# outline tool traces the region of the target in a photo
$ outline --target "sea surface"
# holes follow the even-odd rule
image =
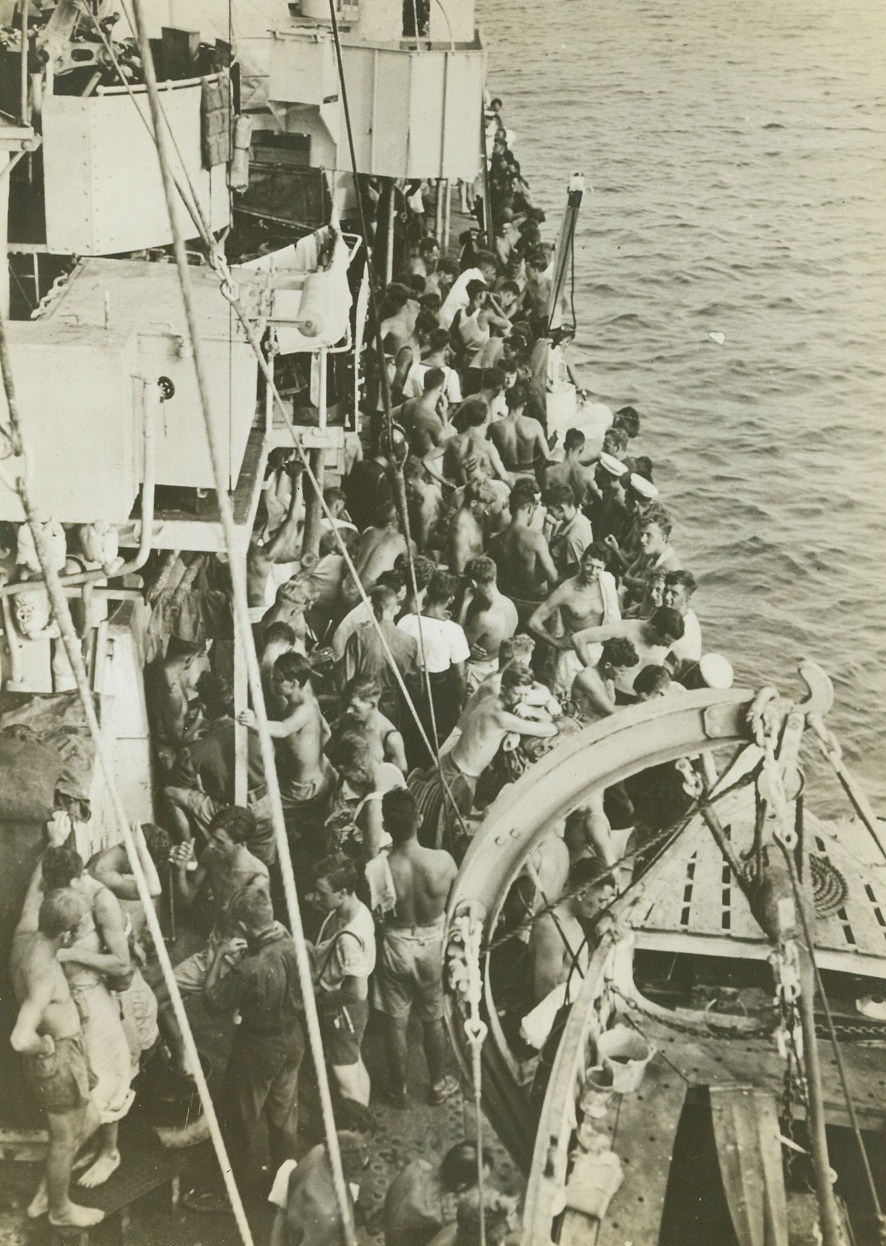
[[[886,817],[886,767],[882,763],[886,713],[886,455],[886,6],[865,0],[781,0],[773,6],[750,0],[480,0],[480,18],[489,48],[491,92],[505,100],[504,117],[535,198],[549,214],[546,237],[555,237],[570,172],[582,171],[591,189],[582,208],[576,257],[577,371],[594,396],[615,407],[632,402],[643,416],[642,449],[655,460],[655,479],[675,520],[673,544],[700,584],[695,601],[708,649],[726,653],[744,683],[774,682],[786,692],[797,692],[796,660],[813,657],[832,674],[837,695],[830,721],[881,817]],[[842,808],[836,785],[815,781],[820,810]]]

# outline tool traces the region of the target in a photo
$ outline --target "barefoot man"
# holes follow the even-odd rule
[[[87,1228],[102,1221],[103,1212],[71,1202],[69,1192],[73,1162],[79,1150],[99,1126],[99,1116],[90,1096],[92,1079],[87,1065],[79,1014],[56,954],[70,943],[74,931],[86,913],[86,900],[67,887],[48,895],[39,908],[36,931],[19,928],[14,937],[11,964],[13,985],[20,1010],[10,1039],[13,1049],[21,1055],[25,1076],[47,1116],[49,1137],[45,1177],[27,1213],[34,1219],[47,1211],[51,1225]]]
[[[414,796],[406,789],[387,792],[382,799],[383,824],[394,842],[387,855],[395,899],[393,910],[386,915],[374,987],[374,1005],[384,1018],[388,1077],[388,1096],[396,1108],[407,1107],[407,1029],[413,1005],[422,1025],[424,1049],[431,1081],[431,1102],[437,1106],[459,1089],[456,1079],[446,1073],[446,1039],[443,1021],[443,948],[445,907],[458,868],[449,852],[423,847],[417,837],[422,818]]]

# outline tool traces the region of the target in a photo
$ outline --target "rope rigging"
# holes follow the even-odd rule
[[[421,618],[418,614],[418,640],[431,724],[431,739],[427,734],[415,705],[372,608],[371,603],[323,496],[322,487],[301,444],[298,434],[276,385],[273,373],[250,322],[239,301],[239,291],[203,213],[170,124],[161,104],[159,110],[183,169],[189,194],[170,170],[172,181],[207,250],[209,262],[219,279],[222,293],[235,313],[255,354],[262,374],[325,516],[330,522],[334,538],[381,643],[387,661],[422,741],[437,770],[443,793],[464,836],[468,836],[469,832],[443,773],[436,738],[436,722],[429,674],[426,663]],[[393,429],[387,373],[383,365],[384,358],[372,270],[368,264],[369,291],[382,365],[380,372],[388,431],[389,444],[393,445]],[[402,470],[391,455],[397,485],[413,598],[418,594]],[[138,106],[138,100],[126,82],[103,29],[97,25],[98,32],[155,145],[159,146],[155,131]],[[368,238],[367,225],[360,193],[357,186],[357,198],[364,237]],[[345,88],[343,82],[343,100],[351,135]]]
[[[116,782],[113,761],[101,732],[80,644],[75,631],[68,603],[51,560],[41,525],[33,504],[27,479],[28,458],[15,397],[14,381],[9,363],[4,317],[0,316],[0,364],[10,414],[11,430],[21,463],[16,489],[33,536],[35,549],[89,729],[96,751],[146,919],[157,953],[209,1128],[210,1135],[241,1238],[245,1246],[252,1246],[253,1240],[235,1181],[196,1045],[131,829]]]
[[[336,1199],[347,1246],[356,1246],[353,1216],[340,1154],[316,1002],[312,984],[312,969],[306,945],[292,866],[260,672],[249,613],[245,563],[234,555],[230,560],[233,601],[239,642],[245,651],[248,679],[258,730],[263,765],[270,798],[278,856],[280,860],[287,911],[294,942],[308,1035],[315,1071]],[[212,464],[221,521],[229,554],[235,554],[238,544],[232,504],[227,489],[220,445],[212,422],[208,381],[191,289],[185,245],[176,219],[174,189],[169,167],[158,88],[141,0],[133,0],[138,40],[143,62],[163,187],[174,240],[174,251],[203,417]]]

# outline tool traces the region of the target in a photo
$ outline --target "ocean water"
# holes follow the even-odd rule
[[[576,257],[577,371],[596,397],[615,406],[633,402],[643,417],[642,449],[654,459],[656,481],[675,520],[674,545],[700,583],[695,601],[708,648],[730,656],[740,682],[797,692],[796,661],[803,656],[819,661],[834,679],[837,700],[829,720],[881,816],[886,817],[886,768],[881,763],[881,739],[886,729],[884,645],[886,566],[886,80],[886,7],[863,0],[781,0],[775,7],[748,0],[541,0],[480,0],[480,18],[489,47],[491,91],[503,97],[505,123],[516,132],[515,149],[554,237],[570,171],[582,171],[591,189],[582,208]],[[840,808],[836,786],[813,779],[821,808]]]

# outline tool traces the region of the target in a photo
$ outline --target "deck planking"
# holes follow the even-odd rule
[[[648,1065],[640,1088],[634,1093],[615,1097],[612,1149],[621,1159],[624,1170],[624,1181],[612,1200],[606,1217],[601,1223],[577,1212],[566,1211],[559,1240],[561,1246],[623,1246],[629,1239],[636,1243],[656,1242],[662,1215],[675,1139],[688,1087],[686,1081],[657,1053]]]

